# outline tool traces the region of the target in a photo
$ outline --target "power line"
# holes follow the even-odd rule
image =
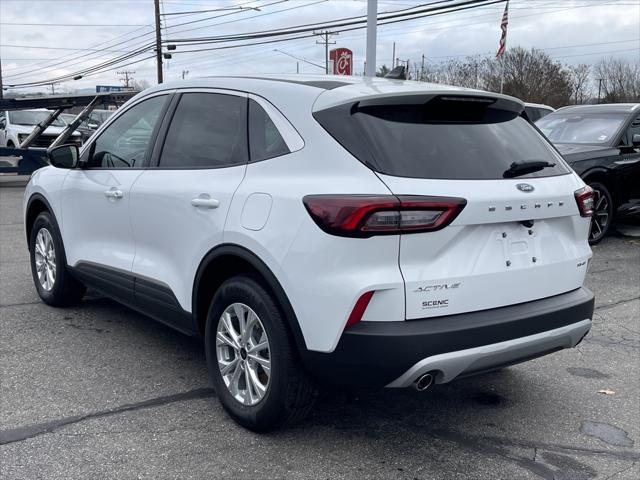
[[[233,40],[240,40],[309,32],[316,30],[329,29],[336,31],[341,27],[357,25],[366,23],[366,16],[357,16],[316,23],[299,25],[290,27],[240,34],[211,37],[200,37],[180,39],[169,39],[166,43],[180,43],[191,45],[221,42]],[[405,9],[378,16],[378,24],[395,19],[405,20],[421,18],[438,14],[449,13],[491,4],[503,3],[508,0],[464,0],[452,5],[447,5],[436,7],[429,6],[418,9]],[[438,3],[451,3],[452,0],[443,0],[427,5],[434,5]],[[338,31],[347,31],[341,29]]]
[[[145,25],[139,24],[89,24],[85,23],[79,24],[57,23],[24,23],[4,22],[0,22],[0,25],[9,26],[33,26],[56,27],[75,27],[73,28],[82,27],[139,27]]]

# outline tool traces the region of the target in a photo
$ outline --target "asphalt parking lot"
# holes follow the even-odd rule
[[[295,428],[268,435],[255,435],[235,425],[225,414],[209,388],[201,341],[187,337],[106,299],[91,294],[79,307],[62,310],[41,304],[32,283],[21,219],[22,187],[0,187],[0,479],[175,478],[350,478],[454,479],[458,478],[543,479],[640,479],[640,238],[613,234],[596,247],[587,282],[596,293],[597,305],[592,332],[578,348],[561,352],[498,372],[435,387],[424,394],[409,390],[324,391],[310,419]]]

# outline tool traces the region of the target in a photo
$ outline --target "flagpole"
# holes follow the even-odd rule
[[[502,34],[500,39],[498,51],[496,55],[500,60],[500,93],[503,93],[504,85],[505,68],[504,59],[504,55],[506,51],[507,37],[508,15],[508,11],[509,1],[507,0],[505,5],[505,9],[502,17],[501,26]]]

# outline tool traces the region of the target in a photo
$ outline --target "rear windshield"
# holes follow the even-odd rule
[[[358,106],[358,104],[336,107],[314,113],[316,120],[339,142],[357,158],[375,171],[393,176],[436,179],[491,179],[510,178],[508,172],[514,164],[535,162],[539,165],[548,165],[533,171],[524,170],[516,176],[520,178],[543,177],[564,174],[570,171],[555,151],[537,130],[515,112],[493,108],[489,103],[465,101],[448,104],[432,100],[422,104]]]

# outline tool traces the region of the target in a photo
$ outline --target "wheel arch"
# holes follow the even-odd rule
[[[219,286],[227,279],[242,273],[255,272],[264,280],[265,284],[276,299],[282,309],[287,322],[288,329],[295,343],[299,353],[306,351],[306,345],[303,334],[292,306],[283,288],[271,270],[259,257],[249,250],[236,244],[223,244],[209,251],[202,260],[197,270],[192,291],[192,313],[196,329],[203,335],[209,306]]]
[[[584,182],[588,184],[592,182],[598,182],[605,185],[613,200],[613,207],[615,211],[619,203],[619,195],[616,187],[616,183],[607,169],[601,168],[593,168],[583,173],[581,176]]]
[[[51,215],[53,221],[58,231],[60,230],[53,209],[47,199],[41,193],[33,193],[28,201],[25,213],[25,228],[27,244],[28,246],[29,244],[33,224],[38,215],[44,211],[48,211]]]

